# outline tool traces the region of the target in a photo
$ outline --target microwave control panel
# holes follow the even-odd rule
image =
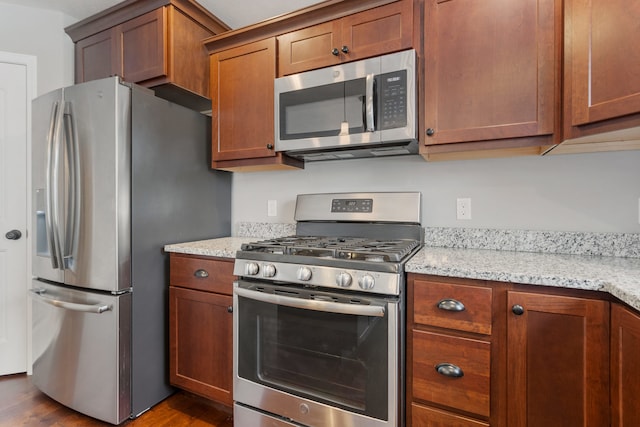
[[[376,76],[376,80],[378,99],[378,123],[377,128],[380,130],[390,129],[403,127],[407,125],[407,70],[400,70],[393,72],[387,73]]]

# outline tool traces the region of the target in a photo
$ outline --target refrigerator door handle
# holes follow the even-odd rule
[[[64,123],[66,139],[65,138],[66,146],[67,162],[69,166],[69,183],[67,189],[68,198],[66,228],[64,260],[64,267],[73,271],[75,271],[78,247],[78,240],[80,228],[80,211],[81,203],[79,141],[77,131],[77,126],[73,110],[72,103],[66,101],[64,113]]]
[[[46,290],[42,288],[38,288],[34,289],[29,289],[33,297],[47,304],[57,307],[72,311],[87,313],[101,314],[112,309],[112,305],[88,304],[82,304],[65,301],[45,296]]]
[[[60,138],[63,101],[57,101],[53,104],[48,135],[47,136],[47,154],[46,177],[46,231],[52,268],[57,269],[63,269],[59,237],[58,222],[58,195],[57,182],[59,175],[59,162]]]

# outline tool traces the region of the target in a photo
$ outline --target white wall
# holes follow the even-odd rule
[[[428,163],[416,156],[309,163],[304,170],[234,174],[233,211],[234,231],[238,222],[292,222],[296,195],[300,193],[355,191],[421,191],[423,196],[422,225],[432,227],[454,227],[640,233],[639,215],[640,183],[640,151],[623,152]],[[456,220],[456,201],[457,197],[470,197],[472,201],[472,220]],[[279,214],[275,217],[267,217],[267,200],[277,200]]]
[[[70,24],[69,17],[59,12],[4,3],[0,2],[0,51],[32,55],[37,57],[37,96],[63,86],[73,84],[74,75],[73,70],[73,44],[70,38],[64,32],[64,27]]]

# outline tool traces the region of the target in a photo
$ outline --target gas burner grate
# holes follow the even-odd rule
[[[335,258],[345,260],[355,260],[377,262],[400,262],[419,246],[419,242],[411,239],[382,240],[354,237],[325,237],[303,236],[289,236],[280,238],[261,241],[242,245],[242,251],[267,253],[296,256],[304,256],[328,258]]]

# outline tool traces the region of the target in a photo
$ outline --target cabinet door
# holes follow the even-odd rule
[[[514,1],[492,0],[453,0],[449,1],[427,0],[425,4],[425,67],[424,78],[425,128],[429,129],[425,143],[429,145],[499,140],[553,134],[555,120],[556,84],[559,72],[559,62],[556,57],[559,31],[556,14],[556,0],[524,0]]]
[[[567,0],[565,7],[566,34],[565,39],[565,102],[568,103],[565,120],[568,126],[578,126],[640,112],[640,45],[634,41],[640,40],[640,3],[626,0]],[[570,127],[567,136],[579,136],[570,134]]]
[[[342,19],[342,28],[341,32],[342,38],[340,49],[346,46],[348,53],[344,54],[344,60],[357,60],[411,48],[413,33],[413,16],[412,9],[414,4],[410,1],[403,0],[348,16]]]
[[[118,48],[121,59],[121,68],[119,73],[125,81],[138,83],[167,74],[166,29],[166,8],[160,8],[128,21],[117,27],[119,42]]]
[[[210,56],[212,112],[212,155],[213,161],[244,159],[275,156],[274,143],[274,85],[276,62],[276,45],[275,37],[219,52]]]
[[[413,33],[413,2],[402,0],[384,6],[378,7],[282,35],[278,37],[278,76],[321,68],[345,62],[357,60],[411,48]]]
[[[278,37],[278,77],[290,74],[324,67],[341,63],[341,55],[345,55],[340,51],[341,45],[341,27],[339,19],[288,33]]]
[[[609,425],[609,351],[609,302],[563,296],[512,291],[508,293],[508,306],[513,309],[508,312],[507,329],[507,404],[509,427],[561,426],[566,427],[599,427]]]
[[[170,379],[171,384],[229,406],[233,404],[232,393],[233,367],[232,350],[232,297],[228,296],[170,286]]]
[[[75,82],[79,83],[109,77],[118,74],[118,70],[120,61],[117,55],[115,55],[116,37],[113,29],[109,29],[78,41],[75,46],[75,59],[76,69]]]
[[[640,384],[638,380],[640,376],[640,315],[617,304],[612,304],[611,345],[611,374],[612,426],[617,427],[640,425]]]

